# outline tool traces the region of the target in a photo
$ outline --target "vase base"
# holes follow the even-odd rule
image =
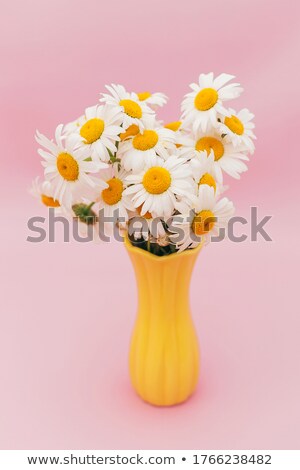
[[[173,400],[163,402],[158,400],[159,401],[147,399],[137,393],[138,396],[145,404],[153,406],[157,408],[169,408],[182,405],[187,402],[191,399],[195,392],[190,393],[186,398],[184,398],[177,400],[171,401]]]

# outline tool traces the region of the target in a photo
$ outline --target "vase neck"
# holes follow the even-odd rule
[[[133,265],[135,270],[137,285],[139,296],[139,306],[142,308],[151,303],[151,307],[152,315],[159,311],[160,315],[165,314],[174,314],[182,312],[188,312],[187,304],[188,304],[190,281],[194,265],[200,250],[191,250],[187,253],[169,255],[157,258],[155,255],[150,255],[142,249],[135,248],[134,250],[128,250]],[[182,307],[185,303],[185,308]]]

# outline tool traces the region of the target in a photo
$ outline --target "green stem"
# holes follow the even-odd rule
[[[87,210],[90,210],[95,203],[96,202],[92,202],[92,204],[91,202],[89,206],[87,206]]]

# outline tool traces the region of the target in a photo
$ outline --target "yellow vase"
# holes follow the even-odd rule
[[[131,379],[134,389],[143,400],[153,405],[162,406],[170,406],[184,402],[195,390],[198,378],[199,368],[199,355],[198,342],[189,307],[189,285],[194,264],[201,247],[165,256],[159,257],[137,247],[133,247],[127,238],[125,244],[135,270],[138,290],[138,314],[131,342],[129,362]]]

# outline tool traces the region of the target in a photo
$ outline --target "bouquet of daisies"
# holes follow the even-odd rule
[[[56,128],[54,141],[49,139],[37,131],[36,136],[44,170],[44,181],[34,180],[32,191],[44,204],[72,218],[77,218],[83,231],[92,230],[95,239],[111,237],[115,230],[128,237],[131,243],[160,256],[192,248],[225,230],[229,219],[234,213],[233,203],[222,194],[228,188],[224,184],[224,175],[238,179],[241,173],[247,170],[248,155],[254,153],[253,115],[246,109],[237,112],[233,109],[224,107],[224,102],[238,97],[243,90],[238,83],[230,83],[234,76],[223,73],[214,79],[213,73],[199,75],[199,82],[190,84],[191,91],[182,100],[182,115],[179,121],[165,124],[157,118],[156,110],[167,102],[167,97],[161,93],[135,93],[126,91],[122,85],[107,86],[107,93],[102,93],[98,104],[86,109],[83,115],[73,122]]]

